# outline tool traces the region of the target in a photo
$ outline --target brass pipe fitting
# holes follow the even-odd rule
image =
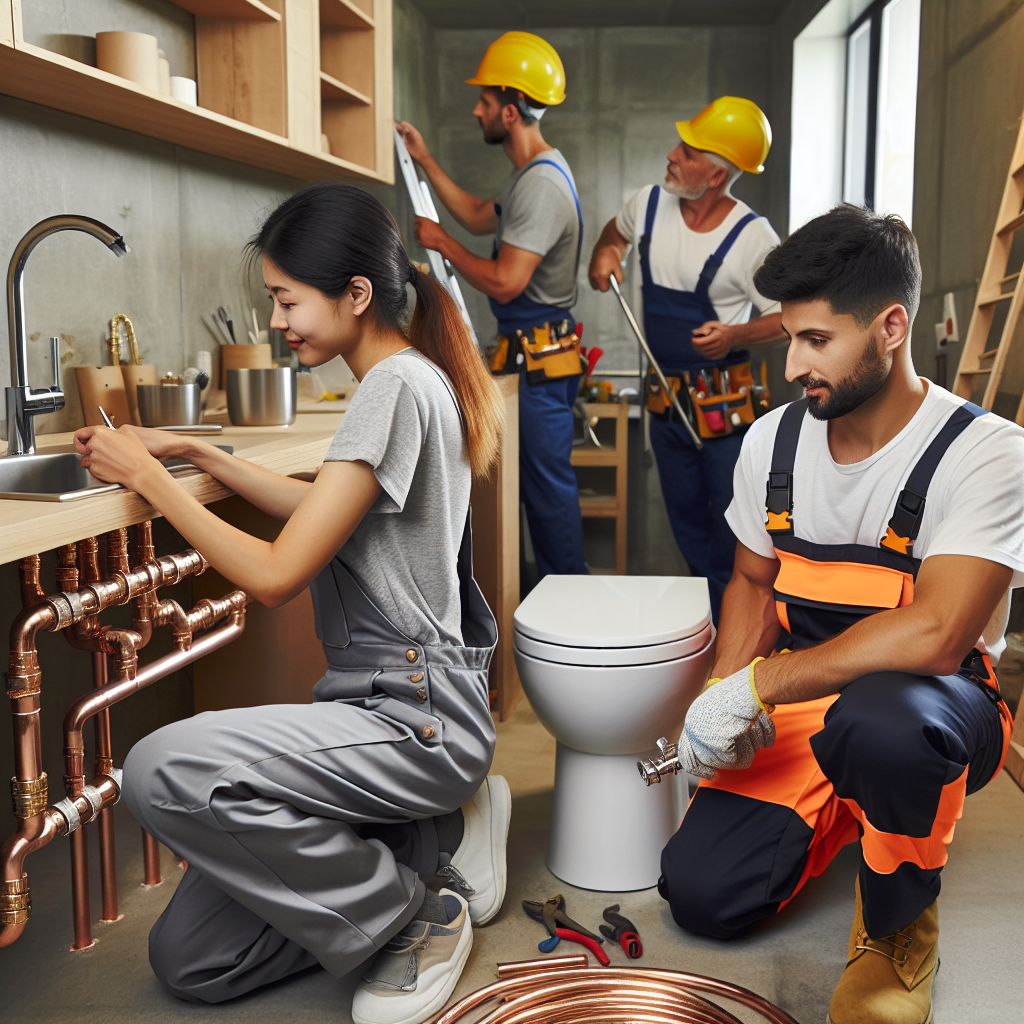
[[[110,336],[109,344],[111,352],[112,365],[117,366],[121,365],[121,325],[124,324],[129,352],[129,361],[135,365],[141,365],[141,360],[133,325],[126,313],[117,313],[110,321]]]

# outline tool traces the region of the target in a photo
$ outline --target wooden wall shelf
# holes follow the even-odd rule
[[[178,6],[200,17],[238,19],[247,19],[263,21],[281,21],[282,17],[281,13],[259,0],[171,0]]]
[[[197,74],[200,106],[191,106],[143,88],[127,80],[26,42],[21,29],[21,0],[0,0],[0,92],[178,145],[308,181],[326,179],[371,180],[393,183],[391,44],[390,0],[362,0],[372,5],[372,15],[349,0],[173,0],[196,15]],[[321,39],[322,9],[326,6],[332,17],[341,8],[346,27],[327,27]],[[330,153],[322,151],[321,132],[330,138]],[[321,74],[321,52],[325,44],[329,61]]]
[[[371,106],[373,102],[371,98],[332,77],[321,70],[320,74],[321,86],[321,99],[326,100],[336,100],[342,102],[348,102],[360,104],[366,106]]]
[[[350,0],[319,0],[321,25],[326,27],[353,30],[360,30],[371,29],[375,27],[375,22],[372,15]]]

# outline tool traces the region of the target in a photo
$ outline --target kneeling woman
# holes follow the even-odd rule
[[[496,638],[495,622],[472,578],[469,509],[471,475],[486,473],[498,454],[502,413],[496,390],[452,300],[438,283],[411,266],[394,221],[379,201],[352,185],[324,182],[298,191],[272,214],[251,244],[274,302],[272,326],[283,331],[302,364],[313,367],[341,354],[361,382],[314,484],[281,477],[196,440],[128,427],[82,429],[75,440],[93,474],[140,492],[223,575],[267,606],[278,606],[312,584],[317,630],[330,665],[308,706],[287,704],[206,713],[160,729],[133,747],[124,765],[124,799],[143,826],[188,862],[188,870],[150,937],[150,961],[163,984],[182,998],[218,1003],[316,964],[341,977],[383,948],[357,989],[352,1016],[368,1024],[420,1021],[437,1011],[450,996],[472,944],[471,924],[494,916],[505,891],[504,845],[511,805],[504,779],[486,777],[496,739],[488,705],[487,668]],[[285,525],[273,544],[254,538],[223,522],[179,488],[157,458],[183,455]],[[402,329],[409,282],[416,291],[415,311],[407,333]]]

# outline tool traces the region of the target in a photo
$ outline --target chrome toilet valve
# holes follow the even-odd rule
[[[657,744],[662,756],[659,760],[643,759],[637,762],[637,767],[640,774],[647,786],[661,783],[663,776],[676,774],[684,770],[678,758],[678,749],[676,743],[670,743],[665,736],[657,739]]]

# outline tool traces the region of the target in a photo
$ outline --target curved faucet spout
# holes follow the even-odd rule
[[[29,383],[23,279],[28,257],[41,240],[59,231],[72,230],[82,231],[100,240],[118,257],[131,251],[120,234],[102,222],[86,216],[66,214],[44,219],[29,230],[18,243],[11,258],[7,279],[8,324],[11,355],[11,387],[6,389],[8,455],[33,454],[35,434],[33,417],[41,413],[58,411],[65,404],[60,385],[58,359],[54,345],[54,382],[49,388],[32,389]]]

